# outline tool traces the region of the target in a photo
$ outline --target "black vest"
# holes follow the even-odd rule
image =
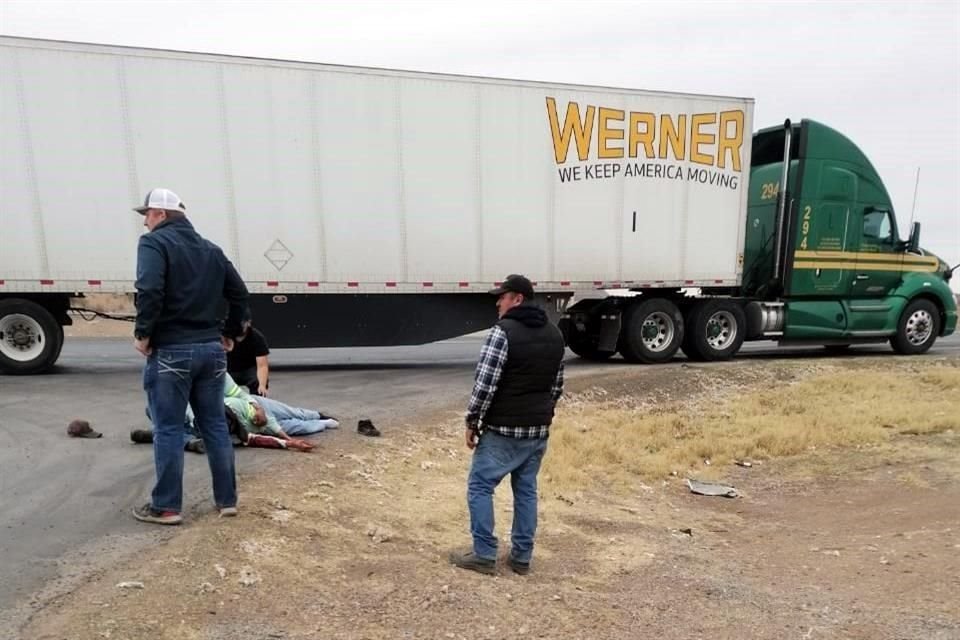
[[[508,355],[493,400],[483,418],[485,424],[497,426],[538,426],[551,424],[554,413],[554,402],[551,396],[551,391],[565,353],[565,343],[559,329],[548,321],[537,327],[510,317],[512,315],[527,315],[524,308],[520,313],[511,312],[497,324],[508,334]],[[546,320],[545,314],[539,309],[542,319]]]

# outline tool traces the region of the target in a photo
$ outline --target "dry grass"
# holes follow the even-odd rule
[[[695,471],[699,476],[712,477],[715,469],[739,460],[758,460],[795,455],[821,448],[877,444],[899,435],[920,435],[960,429],[960,369],[954,361],[933,365],[912,365],[867,369],[840,369],[797,382],[752,392],[736,398],[705,397],[689,406],[650,411],[649,407],[595,406],[576,404],[561,413],[552,430],[550,453],[545,462],[544,479],[547,484],[562,488],[604,485],[625,489],[635,486],[637,480],[649,480]]]

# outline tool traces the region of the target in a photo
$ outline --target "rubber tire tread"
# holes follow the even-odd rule
[[[28,300],[20,299],[6,299],[0,301],[0,318],[13,314],[19,314],[31,317],[40,325],[44,335],[44,347],[39,356],[30,362],[20,362],[12,360],[0,353],[0,372],[15,375],[30,375],[46,372],[54,365],[60,353],[64,339],[63,329],[51,313],[39,304]]]
[[[635,363],[654,364],[666,362],[672,359],[682,344],[684,332],[684,323],[682,314],[676,304],[666,298],[654,298],[639,302],[627,309],[621,329],[621,335],[617,345],[621,354],[627,362]],[[643,319],[655,312],[663,312],[670,316],[674,323],[674,334],[672,342],[663,352],[653,352],[646,348],[642,339],[642,331]]]
[[[696,325],[698,313],[704,303],[700,301],[691,306],[687,311],[684,317],[685,329],[683,338],[680,349],[689,360],[694,361],[704,361],[695,345],[693,338],[696,332],[689,330]]]
[[[717,299],[706,301],[691,313],[691,319],[692,323],[685,339],[689,342],[691,349],[696,353],[698,361],[722,361],[731,359],[740,349],[745,338],[746,328],[746,316],[742,307],[737,303],[730,300]],[[730,312],[738,326],[735,339],[727,348],[718,351],[712,348],[706,340],[706,324],[709,317],[720,311]]]
[[[898,322],[896,334],[890,339],[890,343],[895,352],[902,355],[915,355],[925,353],[932,347],[940,333],[941,325],[940,311],[934,303],[924,298],[914,300],[907,304]],[[928,340],[919,346],[911,344],[905,336],[906,323],[911,314],[918,309],[926,309],[931,315],[933,319],[933,327]]]

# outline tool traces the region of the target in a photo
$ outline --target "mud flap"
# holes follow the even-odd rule
[[[621,315],[619,312],[603,313],[600,318],[601,323],[597,349],[604,352],[612,352],[616,351],[621,327]]]

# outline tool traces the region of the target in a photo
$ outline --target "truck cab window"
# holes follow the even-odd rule
[[[864,218],[863,235],[864,239],[883,244],[893,244],[892,229],[892,225],[889,212],[873,210],[867,213]]]

